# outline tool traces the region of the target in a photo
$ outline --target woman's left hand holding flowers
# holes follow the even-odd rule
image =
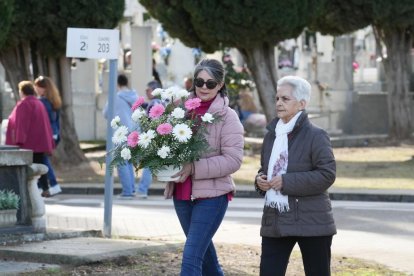
[[[181,171],[176,174],[172,176],[172,178],[179,177],[179,179],[174,182],[176,182],[181,183],[185,181],[193,172],[193,165],[192,163],[188,163],[184,165]]]

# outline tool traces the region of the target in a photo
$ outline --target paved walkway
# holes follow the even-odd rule
[[[44,267],[53,267],[43,263],[62,264],[80,264],[85,262],[99,260],[121,255],[127,255],[148,250],[161,250],[167,246],[179,246],[184,240],[184,236],[174,212],[171,200],[165,200],[160,196],[152,196],[147,200],[121,200],[115,199],[112,211],[112,238],[130,236],[142,240],[107,239],[89,236],[90,232],[78,237],[45,241],[38,243],[27,243],[15,246],[6,246],[0,247],[0,255],[1,259],[16,257],[23,262],[0,261],[0,275],[15,275],[19,272],[28,271],[35,271]],[[414,265],[412,261],[414,257],[414,241],[368,231],[351,230],[342,228],[335,237],[333,245],[333,254],[374,260],[393,268],[414,273]],[[48,235],[59,232],[73,231],[98,230],[103,229],[103,195],[70,195],[66,194],[46,199],[46,207]],[[255,245],[260,245],[259,229],[262,201],[258,199],[240,199],[236,197],[230,206],[225,219],[214,239],[216,242]],[[412,219],[412,203],[379,203],[367,203],[367,209],[384,205],[384,210],[395,208],[392,206],[405,206],[407,218]],[[347,205],[347,201],[333,201],[334,208]],[[395,226],[402,229],[413,225],[408,221],[404,224]]]

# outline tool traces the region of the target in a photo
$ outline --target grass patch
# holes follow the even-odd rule
[[[334,152],[337,164],[337,173],[334,187],[339,188],[387,189],[414,189],[414,145],[404,145],[406,146],[394,147],[334,148]],[[103,183],[105,175],[105,163],[102,167],[100,163],[104,161],[105,151],[99,151],[86,153],[89,161],[73,166],[66,166],[56,167],[58,179],[59,183]],[[260,155],[245,155],[243,159],[243,163],[240,170],[233,174],[236,183],[240,185],[253,185],[255,176],[260,166]]]
[[[333,187],[342,188],[356,188],[379,189],[414,189],[414,146],[410,145],[397,147],[353,148],[334,148],[334,153],[337,164],[337,177]],[[260,166],[260,155],[254,155],[252,156],[245,156],[243,162],[241,169],[234,174],[235,181],[239,184],[253,184],[254,178]]]

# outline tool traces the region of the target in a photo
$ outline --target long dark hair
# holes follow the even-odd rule
[[[224,84],[225,71],[223,66],[222,63],[215,59],[202,59],[196,66],[194,70],[193,80],[194,79],[196,79],[199,73],[204,70],[205,71],[216,81],[219,83],[223,83],[223,84],[222,88],[218,91],[222,97],[228,96],[227,95],[227,89],[225,83]],[[195,91],[195,85],[193,81],[190,91]]]

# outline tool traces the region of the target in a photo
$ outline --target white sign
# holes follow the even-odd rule
[[[66,56],[69,57],[98,59],[104,58],[107,59],[118,59],[119,51],[119,30],[100,29],[78,28],[67,28]]]

